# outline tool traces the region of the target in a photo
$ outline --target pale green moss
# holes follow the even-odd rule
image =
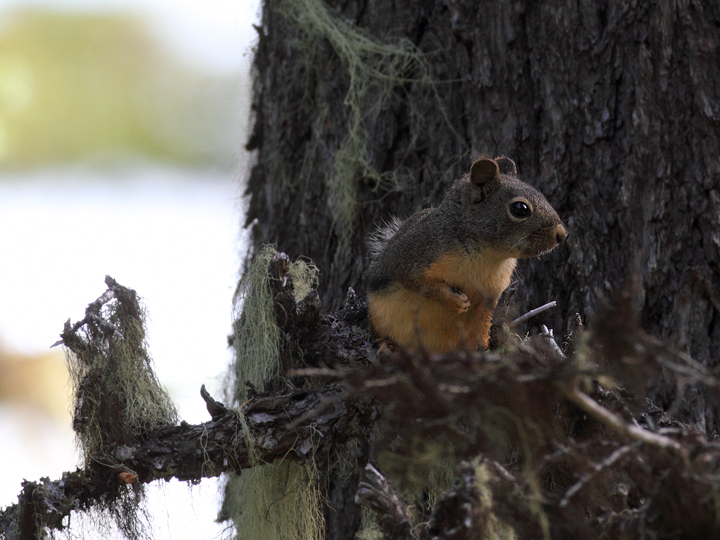
[[[271,283],[272,278],[268,272],[268,265],[277,252],[274,246],[268,245],[263,247],[254,258],[249,271],[240,278],[234,297],[236,320],[233,341],[235,356],[230,368],[230,385],[229,398],[240,406],[247,398],[245,380],[261,387],[265,379],[279,375],[280,366],[279,362],[281,331],[276,322],[273,306]]]
[[[232,512],[232,518],[239,538],[246,540],[320,540],[324,538],[324,521],[321,510],[322,506],[322,496],[318,487],[318,474],[313,464],[303,465],[287,461],[282,461],[278,463],[267,464],[243,471],[242,476],[231,476],[226,489],[225,508],[237,510]]]
[[[177,423],[177,412],[166,390],[158,383],[145,342],[145,314],[134,291],[127,289],[119,289],[97,314],[74,333],[67,323],[63,336],[74,399],[74,429],[85,464],[95,461],[109,467],[119,465],[123,460],[115,455],[115,448],[139,443],[156,428]],[[118,531],[127,539],[134,540],[145,537],[147,532],[147,514],[143,505],[144,485],[137,482],[106,492],[86,515],[99,527],[110,530],[113,520]]]
[[[98,327],[91,321],[77,332],[83,336],[84,342],[71,341],[66,350],[66,357],[75,404],[75,429],[79,444],[86,462],[92,460],[112,464],[115,460],[106,453],[111,444],[131,444],[140,440],[147,433],[158,427],[177,423],[177,412],[167,392],[158,382],[145,342],[145,314],[132,290],[129,298],[124,300],[113,299],[103,307],[103,317],[110,325],[106,327]]]
[[[517,540],[517,536],[514,530],[508,525],[501,521],[493,511],[494,501],[490,484],[493,478],[492,474],[488,469],[488,465],[484,462],[482,458],[477,458],[473,463],[475,478],[475,486],[479,495],[479,500],[475,506],[476,512],[475,516],[477,531],[480,538],[491,538],[495,540]]]
[[[346,71],[348,86],[343,102],[347,127],[346,134],[334,153],[332,168],[328,169],[323,179],[328,189],[327,207],[339,240],[338,253],[342,259],[350,250],[349,242],[355,225],[358,203],[357,187],[360,179],[386,191],[404,189],[412,177],[408,172],[396,171],[381,173],[374,167],[369,152],[369,137],[366,124],[376,119],[391,100],[398,99],[397,90],[410,83],[419,83],[432,87],[433,83],[427,62],[422,52],[407,39],[377,39],[339,15],[320,0],[283,0],[272,7],[288,21],[288,25],[299,31],[293,45],[301,54],[287,84],[306,89],[298,105],[299,109],[310,110],[316,107],[313,135],[314,139],[302,165],[299,182],[306,182],[315,162],[315,156],[322,144],[319,138],[330,110],[314,103],[309,82],[315,78],[311,74],[326,69],[325,63],[320,61],[320,44],[329,43]],[[421,118],[410,100],[410,113],[419,125]]]
[[[250,462],[257,465],[238,476],[231,474],[226,485],[223,513],[233,521],[239,538],[246,540],[321,540],[324,536],[324,520],[321,512],[322,498],[318,485],[318,473],[311,458],[305,465],[287,461],[263,464],[258,461],[247,424],[241,410],[237,410],[242,432],[237,435],[243,437],[247,445]],[[284,337],[276,322],[273,305],[272,278],[267,268],[278,251],[273,245],[263,247],[253,260],[249,272],[240,279],[235,296],[237,318],[233,340],[235,356],[230,372],[232,401],[239,407],[247,400],[245,381],[249,381],[258,388],[262,388],[265,379],[281,376],[280,350]],[[317,287],[318,271],[313,262],[298,260],[288,266],[287,273],[291,279],[296,299],[300,300]]]

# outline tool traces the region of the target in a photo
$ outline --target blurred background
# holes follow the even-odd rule
[[[0,488],[0,508],[16,502],[22,479],[54,478],[78,465],[71,428],[68,380],[61,349],[50,349],[67,319],[81,320],[86,305],[103,293],[106,273],[140,293],[150,316],[148,341],[160,381],[168,388],[182,419],[195,424],[209,419],[198,390],[203,383],[217,396],[230,354],[225,347],[231,319],[231,300],[241,257],[241,184],[247,161],[241,150],[249,127],[250,64],[258,0],[0,0],[0,460],[7,465]],[[174,482],[148,489],[154,538],[221,538],[229,533],[216,523],[218,482],[210,481],[193,488]],[[75,521],[69,534],[79,535],[82,524]]]

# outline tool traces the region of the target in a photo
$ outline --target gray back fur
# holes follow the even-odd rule
[[[371,261],[375,261],[385,248],[390,239],[396,234],[404,222],[405,221],[395,216],[390,218],[389,222],[385,222],[367,237],[367,245],[371,260]]]

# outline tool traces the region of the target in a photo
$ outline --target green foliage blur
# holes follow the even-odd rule
[[[0,170],[52,165],[87,160],[109,162],[139,159],[186,165],[206,165],[227,161],[236,143],[240,111],[229,111],[238,101],[239,78],[214,76],[180,64],[152,38],[141,19],[125,14],[91,15],[32,10],[3,13],[0,28]]]

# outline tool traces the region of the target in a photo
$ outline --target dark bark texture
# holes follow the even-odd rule
[[[340,45],[335,34],[296,15],[314,2],[268,0],[264,8],[256,56],[255,129],[248,147],[258,153],[247,187],[253,247],[272,242],[292,257],[309,256],[321,269],[321,296],[327,307],[341,306],[348,286],[362,292],[368,262],[364,239],[372,229],[393,214],[402,217],[439,201],[451,181],[465,173],[474,157],[506,155],[517,161],[520,177],[542,190],[568,226],[570,238],[549,256],[519,263],[516,299],[519,311],[556,299],[560,308],[541,316],[558,334],[566,332],[575,313],[591,316],[599,293],[618,288],[623,278],[637,270],[643,326],[650,334],[666,339],[710,368],[720,364],[720,55],[720,4],[714,1],[632,2],[617,0],[533,2],[390,0],[330,0],[326,5],[353,29],[387,45],[407,38],[421,53],[421,60],[403,67],[399,83],[369,85],[357,100],[356,65]],[[356,200],[349,218],[338,213],[335,160],[355,117],[348,95],[360,104],[366,163],[355,168],[348,188]],[[719,403],[709,390],[688,389],[679,413],[709,432],[720,431]],[[660,376],[651,381],[651,398],[666,408],[673,399],[672,387]],[[375,52],[360,58],[369,66],[382,54]]]

